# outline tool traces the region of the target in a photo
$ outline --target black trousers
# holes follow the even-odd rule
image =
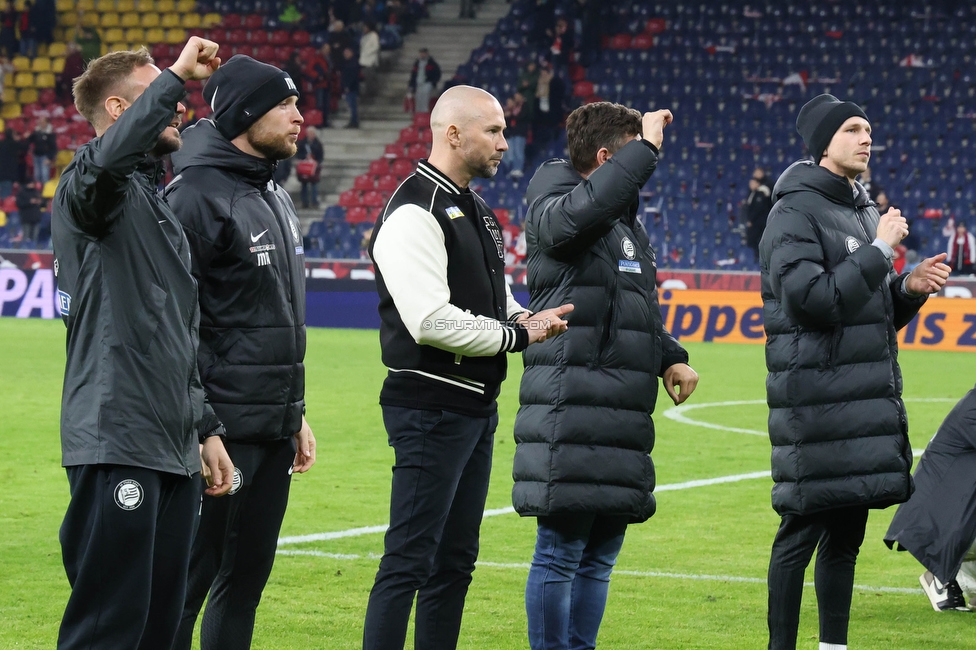
[[[868,511],[865,506],[836,509],[810,515],[784,515],[773,543],[768,574],[768,604],[769,650],[794,650],[796,645],[805,570],[815,549],[817,553],[815,572],[815,586],[818,603],[821,643],[846,644],[854,580],[855,562],[864,537]]]
[[[476,418],[449,412],[383,406],[383,415],[391,446],[395,449],[396,463],[393,468],[390,525],[385,537],[384,552],[369,599],[365,620],[363,645],[365,650],[403,650],[411,608],[416,595],[415,650],[452,650],[456,648],[465,598],[479,550],[479,534],[489,482],[494,431],[497,425],[497,413],[487,418]]]
[[[184,598],[193,527],[199,496],[196,478],[160,472],[143,468],[111,465],[81,465],[67,468],[71,498],[60,532],[63,561],[72,591],[61,623],[57,647],[61,650],[108,648],[115,650],[169,650],[175,636]]]
[[[235,466],[235,486],[231,494],[216,498],[203,494],[197,533],[194,538],[189,569],[189,582],[174,650],[189,650],[196,620],[205,598],[210,594],[201,628],[201,650],[236,650],[250,647],[257,607],[273,566],[278,537],[288,500],[292,467],[296,451],[294,438],[269,443],[251,444],[228,442],[225,446]]]

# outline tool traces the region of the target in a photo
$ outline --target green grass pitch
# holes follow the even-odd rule
[[[611,649],[761,648],[766,644],[764,579],[770,544],[779,520],[770,507],[768,477],[659,492],[657,514],[646,524],[631,526],[619,560],[600,637],[600,647]],[[68,589],[56,536],[68,499],[67,481],[60,463],[58,416],[64,357],[64,327],[58,322],[0,320],[0,648],[53,648]],[[318,463],[309,474],[295,477],[282,535],[288,537],[381,525],[387,521],[392,452],[387,445],[376,398],[384,375],[376,331],[309,330],[307,386],[308,419],[318,438]],[[684,412],[684,417],[719,426],[713,429],[664,417],[670,403],[662,390],[656,418],[658,437],[654,454],[659,486],[769,470],[768,438],[726,428],[765,431],[762,346],[704,344],[687,346],[702,380],[690,403],[713,405]],[[365,604],[382,548],[382,534],[374,533],[283,545],[279,557],[258,611],[254,649],[300,648],[351,649],[359,647]],[[852,649],[972,648],[976,614],[934,613],[917,585],[921,567],[907,554],[888,551],[881,539],[894,510],[873,511],[857,569],[851,628]],[[460,648],[506,650],[527,647],[522,592],[534,541],[534,520],[505,513],[484,519],[480,562],[468,595]],[[975,356],[940,352],[903,352],[901,358],[914,448],[922,449],[948,410],[973,385]],[[513,355],[510,377],[503,389],[488,509],[510,506],[512,434],[521,364]],[[805,591],[799,648],[817,648],[817,618],[813,588]]]

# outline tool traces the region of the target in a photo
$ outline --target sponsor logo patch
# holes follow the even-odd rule
[[[114,494],[115,502],[121,509],[129,511],[137,509],[142,503],[144,499],[144,492],[142,487],[137,481],[130,479],[125,479],[119,483],[115,490]]]
[[[627,260],[634,260],[636,257],[636,249],[634,243],[626,236],[621,239],[621,249],[623,254]]]
[[[635,260],[618,260],[618,269],[620,272],[641,274],[642,272],[640,262]]]
[[[59,289],[58,294],[58,304],[60,311],[62,315],[70,315],[70,310],[71,296],[65,292]]]
[[[447,208],[446,207],[445,211],[449,218],[454,219],[464,217],[464,213],[456,206],[451,206]]]
[[[855,237],[848,236],[845,241],[846,248],[849,254],[851,254],[860,248],[861,244]]]

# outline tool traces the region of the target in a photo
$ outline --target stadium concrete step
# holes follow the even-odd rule
[[[419,49],[425,46],[442,69],[442,84],[453,77],[458,66],[470,59],[471,51],[482,43],[484,36],[493,30],[498,20],[508,13],[510,6],[505,0],[487,0],[477,7],[477,16],[473,19],[460,19],[460,0],[449,0],[429,6],[430,17],[420,22],[417,32],[406,37],[402,49],[383,53],[381,66],[368,94],[360,98],[360,129],[342,128],[349,120],[349,111],[344,101],[340,101],[338,109],[330,115],[330,122],[337,126],[319,130],[325,153],[319,192],[319,210],[300,210],[301,221],[306,232],[310,223],[320,218],[326,207],[337,204],[339,193],[352,187],[355,177],[368,171],[369,163],[383,155],[386,145],[396,141],[401,130],[411,124],[412,116],[403,109],[410,73]],[[285,185],[293,192],[296,204],[300,204],[297,193],[299,184]]]

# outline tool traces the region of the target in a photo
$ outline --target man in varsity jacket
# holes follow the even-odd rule
[[[562,316],[573,310],[570,304],[531,315],[514,300],[505,279],[502,232],[490,208],[467,187],[473,177],[494,177],[507,145],[503,133],[506,119],[496,98],[479,89],[460,85],[443,93],[431,113],[432,153],[393,194],[376,225],[369,249],[375,268],[380,302],[382,359],[389,371],[380,395],[384,421],[397,460],[393,470],[390,525],[385,538],[385,549],[365,613],[364,649],[403,649],[412,602],[417,597],[415,648],[449,650],[456,647],[465,596],[477,556],[479,531],[489,482],[493,436],[497,423],[497,396],[507,368],[506,355],[567,330]]]

